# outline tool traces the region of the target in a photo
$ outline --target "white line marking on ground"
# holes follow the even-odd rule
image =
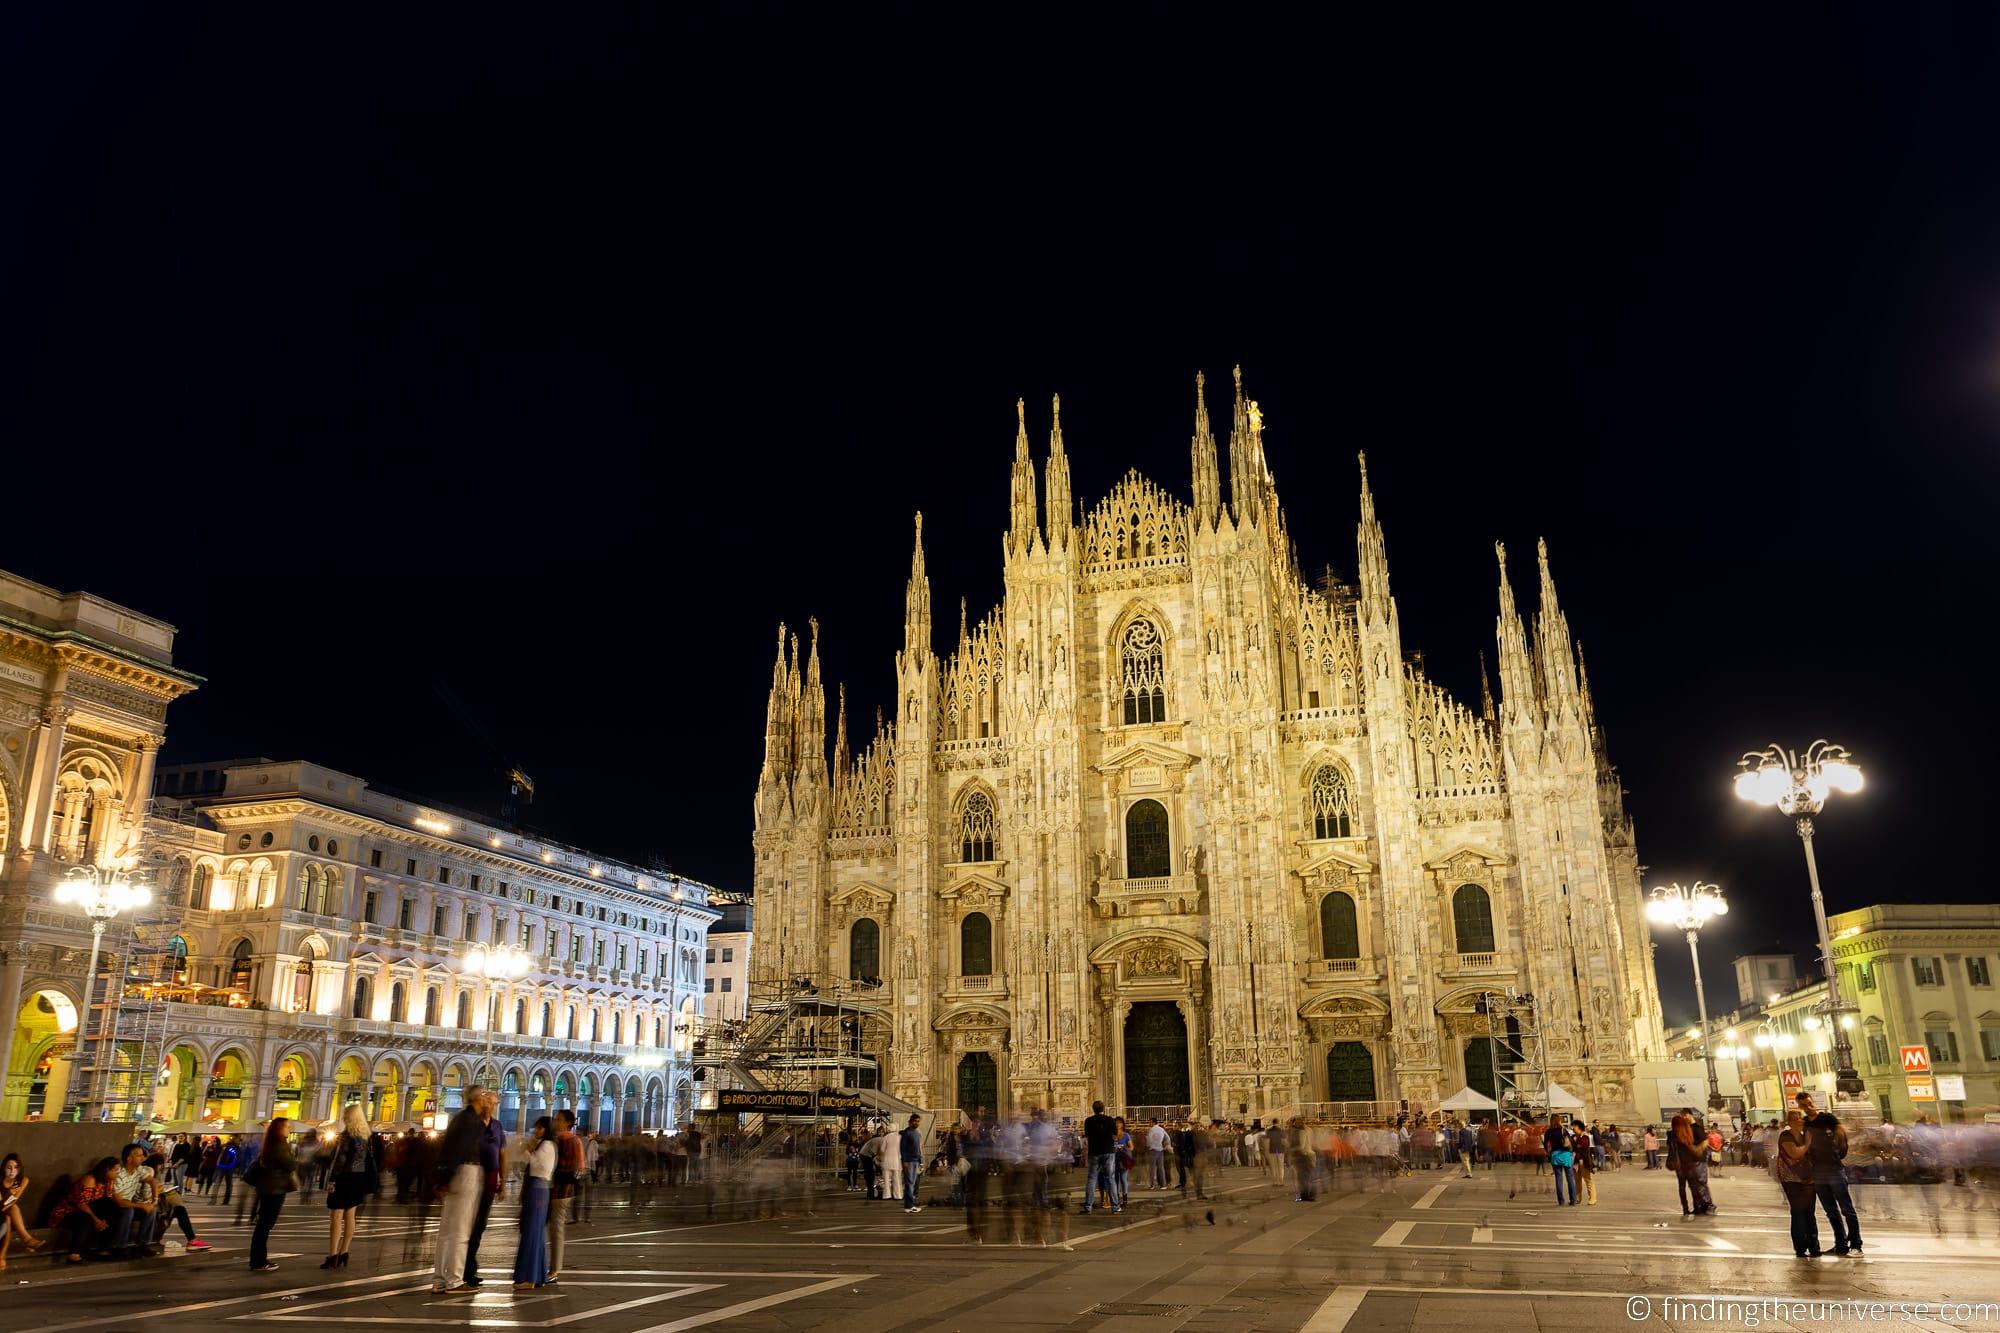
[[[276,1300],[288,1296],[301,1296],[338,1288],[382,1283],[427,1275],[432,1270],[420,1269],[286,1289],[279,1289],[140,1312],[122,1312],[54,1325],[41,1326],[35,1333],[62,1333],[66,1330],[92,1327],[108,1323],[138,1323],[143,1326],[158,1326],[152,1322],[167,1316],[189,1313],[262,1300]]]
[[[1342,1284],[1335,1289],[1302,1327],[1301,1333],[1341,1333],[1371,1290],[1371,1286]]]
[[[1444,1193],[1450,1182],[1444,1182],[1434,1186],[1423,1195],[1418,1201],[1411,1205],[1413,1210],[1429,1210],[1437,1198]]]
[[[834,1289],[842,1285],[869,1280],[874,1274],[854,1274],[835,1277],[796,1289],[746,1301],[716,1310],[639,1330],[634,1333],[675,1333],[732,1318]]]
[[[1409,1234],[1416,1224],[1408,1219],[1392,1223],[1384,1233],[1373,1242],[1375,1247],[1403,1247]]]
[[[310,1312],[393,1296],[432,1291],[427,1282],[385,1293],[368,1293],[276,1311],[254,1312],[233,1316],[233,1321],[287,1321],[296,1320],[377,1326],[462,1326],[512,1328],[552,1328],[722,1287],[720,1283],[665,1284],[615,1283],[593,1283],[570,1281],[561,1285],[576,1288],[603,1286],[655,1286],[655,1294],[539,1320],[503,1317],[500,1312],[513,1310],[519,1294],[506,1290],[479,1293],[469,1302],[440,1294],[439,1299],[423,1302],[427,1310],[456,1308],[471,1311],[469,1317],[452,1318],[430,1313],[413,1316],[313,1316]]]

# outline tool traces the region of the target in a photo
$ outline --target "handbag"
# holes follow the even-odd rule
[[[1558,1167],[1569,1168],[1574,1165],[1574,1153],[1567,1149],[1559,1149],[1551,1155],[1552,1164]]]

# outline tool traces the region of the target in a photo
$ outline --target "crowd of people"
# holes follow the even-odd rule
[[[699,1184],[712,1213],[718,1192],[733,1190],[765,1211],[779,1211],[782,1188],[838,1188],[917,1213],[926,1203],[965,1209],[969,1234],[983,1241],[999,1215],[1016,1241],[1066,1238],[1066,1213],[1124,1212],[1135,1195],[1206,1201],[1218,1167],[1248,1168],[1302,1204],[1329,1190],[1380,1189],[1401,1175],[1505,1169],[1510,1196],[1546,1172],[1558,1206],[1595,1206],[1598,1174],[1636,1163],[1673,1172],[1683,1218],[1715,1215],[1709,1175],[1728,1161],[1764,1168],[1781,1187],[1799,1256],[1861,1254],[1863,1237],[1848,1181],[1885,1179],[1989,1186],[2000,1177],[2000,1126],[1883,1125],[1854,1135],[1804,1093],[1784,1119],[1731,1136],[1690,1108],[1639,1132],[1557,1113],[1542,1123],[1499,1123],[1417,1112],[1377,1125],[1115,1116],[1097,1102],[1078,1125],[1041,1110],[1003,1120],[975,1113],[927,1138],[920,1118],[798,1126],[775,1121],[754,1130],[606,1136],[577,1131],[573,1112],[560,1111],[511,1136],[500,1125],[497,1092],[479,1086],[442,1132],[373,1130],[358,1103],[345,1106],[338,1127],[304,1132],[278,1117],[260,1135],[139,1136],[121,1152],[55,1184],[36,1219],[23,1216],[30,1169],[15,1153],[0,1159],[0,1257],[52,1247],[69,1263],[161,1252],[176,1226],[189,1250],[205,1250],[184,1202],[192,1194],[250,1213],[250,1270],[274,1272],[268,1242],[289,1197],[323,1190],[330,1223],[323,1270],[346,1267],[363,1207],[392,1189],[395,1202],[440,1205],[432,1289],[449,1295],[483,1286],[477,1258],[493,1209],[518,1174],[518,1230],[512,1283],[527,1292],[561,1282],[566,1236],[593,1181],[646,1189]],[[1816,1219],[1822,1210],[1834,1234],[1823,1252]]]

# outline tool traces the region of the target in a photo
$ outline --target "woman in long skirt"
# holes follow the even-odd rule
[[[550,1275],[547,1235],[551,1182],[557,1159],[552,1120],[546,1116],[537,1120],[532,1128],[526,1152],[526,1166],[520,1208],[520,1233],[513,1275],[515,1291],[531,1291],[544,1284]]]

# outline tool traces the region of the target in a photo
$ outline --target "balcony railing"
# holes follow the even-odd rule
[[[1458,958],[1459,967],[1463,970],[1483,970],[1492,969],[1499,966],[1495,953],[1459,953]]]
[[[1200,911],[1201,888],[1199,876],[1190,874],[1129,878],[1104,878],[1097,882],[1094,898],[1101,915],[1109,917],[1157,914],[1191,914]]]

